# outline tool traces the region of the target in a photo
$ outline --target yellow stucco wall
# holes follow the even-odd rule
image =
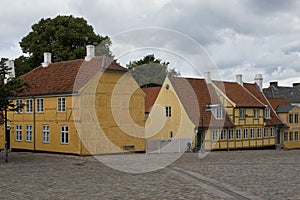
[[[0,124],[0,150],[5,148],[5,144],[4,129],[4,125]]]

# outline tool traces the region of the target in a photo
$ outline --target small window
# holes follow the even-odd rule
[[[290,132],[289,135],[289,141],[293,141],[293,132]]]
[[[66,99],[63,97],[59,97],[58,100],[58,112],[65,112],[66,110]]]
[[[243,137],[244,139],[248,139],[248,129],[246,128],[244,129],[243,130]]]
[[[37,98],[36,100],[37,104],[36,107],[36,111],[40,113],[43,112],[44,112],[44,99],[42,98]]]
[[[239,140],[241,139],[241,130],[240,129],[236,129],[236,139]]]
[[[299,123],[299,117],[297,112],[295,115],[294,113],[294,121],[295,123]]]
[[[274,137],[275,135],[275,128],[273,127],[271,128],[270,129],[270,137]]]
[[[61,144],[68,144],[69,142],[69,130],[68,126],[61,126]]]
[[[297,141],[299,140],[299,135],[298,131],[295,131],[294,136],[294,140]]]
[[[50,126],[48,125],[43,125],[42,130],[42,142],[45,143],[50,143]]]
[[[213,129],[212,134],[212,141],[217,141],[218,139],[218,130],[217,129]]]
[[[22,125],[16,125],[16,141],[22,141]]]
[[[240,108],[239,112],[240,110],[240,118],[243,119],[245,118],[245,109],[244,108]]]
[[[23,103],[21,99],[17,99],[16,102],[16,112],[18,113],[22,113],[23,107]]]
[[[268,136],[268,128],[264,128],[264,138],[267,138]]]
[[[234,138],[234,130],[233,129],[229,129],[228,132],[228,138],[229,140],[233,140]]]
[[[221,130],[220,140],[221,139],[222,140],[226,140],[226,130],[222,129],[224,130]]]
[[[255,138],[255,129],[254,128],[250,128],[250,138],[253,139]]]
[[[262,128],[257,128],[257,138],[262,138]]]
[[[270,115],[270,108],[271,107],[267,106],[264,111],[265,120],[266,119],[270,119],[271,118]]]
[[[288,141],[288,133],[286,132],[284,132],[284,141]]]
[[[32,125],[26,125],[26,142],[32,142]]]
[[[253,109],[253,115],[255,119],[258,119],[259,117],[259,110],[257,109]]]
[[[223,108],[221,106],[217,106],[219,107],[216,107],[212,109],[212,113],[216,119],[223,119]]]
[[[289,123],[293,123],[293,114],[289,114]]]
[[[171,106],[166,106],[166,117],[171,117]]]
[[[26,99],[26,112],[28,113],[32,113],[33,111],[33,100],[31,99]]]
[[[170,131],[170,138],[173,138],[173,133],[174,132]]]

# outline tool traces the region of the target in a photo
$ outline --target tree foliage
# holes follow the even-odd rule
[[[130,70],[133,77],[136,81],[141,87],[149,87],[157,85],[162,85],[164,80],[165,80],[166,76],[179,76],[181,72],[177,72],[174,68],[172,69],[168,69],[169,62],[162,61],[161,59],[155,58],[154,54],[150,54],[145,56],[141,59],[136,61],[131,61],[126,65],[129,70]]]
[[[21,40],[20,44],[22,51],[30,57],[26,57],[22,56],[17,59],[16,68],[16,74],[20,75],[29,70],[40,65],[43,61],[43,52],[52,52],[52,61],[54,62],[71,60],[75,59],[84,58],[86,54],[86,50],[85,48],[87,44],[94,44],[96,47],[96,55],[106,55],[112,57],[109,47],[112,44],[108,36],[103,37],[95,33],[93,27],[87,23],[86,19],[70,16],[58,16],[52,19],[50,18],[45,19],[43,18],[37,23],[32,26],[32,31]]]

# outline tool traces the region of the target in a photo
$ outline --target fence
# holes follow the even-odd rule
[[[166,139],[150,140],[146,140],[146,153],[180,153],[185,152],[185,151],[187,148],[187,143],[192,143],[192,138],[176,138],[172,139]]]

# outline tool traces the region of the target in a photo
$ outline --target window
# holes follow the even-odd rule
[[[257,138],[262,138],[262,128],[257,128]]]
[[[216,119],[223,119],[223,114],[222,116],[223,108],[219,106],[214,108],[213,107],[212,112],[213,114]]]
[[[27,142],[31,142],[32,140],[32,125],[26,125],[26,140]]]
[[[218,130],[214,129],[212,132],[213,136],[212,134],[212,141],[217,141],[218,139]]]
[[[173,133],[174,132],[170,131],[170,138],[173,138]]]
[[[264,111],[265,120],[266,119],[270,119],[271,118],[270,115],[270,108],[271,107],[267,106]]]
[[[221,130],[221,134],[220,139],[222,140],[226,140],[226,130],[222,129],[224,130]]]
[[[248,139],[248,129],[246,127],[243,131],[243,137],[244,139]]]
[[[233,129],[229,129],[228,132],[228,138],[229,140],[233,140],[234,138],[234,133]]]
[[[271,127],[273,128],[270,128],[270,137],[274,137],[275,135],[275,128]]]
[[[65,112],[66,110],[66,101],[64,97],[59,97],[58,100],[58,112]]]
[[[68,126],[61,126],[61,144],[68,144],[69,142],[69,131],[68,128],[69,130]]]
[[[294,140],[297,141],[299,140],[299,136],[298,131],[295,131],[294,136]]]
[[[290,132],[289,135],[289,141],[293,141],[293,132]]]
[[[255,138],[255,129],[254,128],[250,128],[250,137],[251,139]]]
[[[244,108],[240,108],[240,118],[243,119],[245,118],[245,109]]]
[[[288,133],[286,132],[284,132],[284,141],[288,141]]]
[[[38,98],[37,100],[36,111],[39,112],[44,112],[44,99],[42,98]]]
[[[293,114],[289,114],[289,123],[293,123]]]
[[[28,113],[32,113],[33,111],[33,100],[31,99],[26,99],[26,112]]]
[[[22,113],[22,110],[23,104],[21,99],[17,99],[16,102],[16,112],[18,113]]]
[[[295,123],[299,123],[299,119],[298,114],[297,112],[295,115],[294,113],[294,121]]]
[[[258,109],[253,109],[253,115],[255,119],[258,119],[259,115]]]
[[[49,143],[50,141],[50,126],[48,125],[43,125],[42,128],[42,142],[45,143]]]
[[[171,117],[171,106],[166,106],[166,117]]]
[[[240,129],[236,129],[236,139],[239,140],[241,139],[241,130]]]
[[[22,141],[22,125],[16,125],[16,141]]]
[[[268,128],[264,128],[264,138],[267,138],[268,136]]]

